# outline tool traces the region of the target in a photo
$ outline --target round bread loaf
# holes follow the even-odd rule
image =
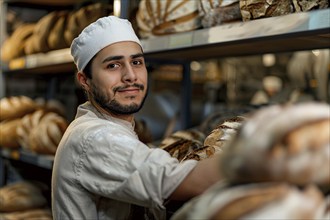
[[[219,25],[226,23],[237,21],[241,21],[242,19],[239,2],[239,0],[200,0],[199,11],[200,14],[202,18],[202,27],[207,28]]]
[[[330,107],[328,104],[311,102],[292,105],[278,105],[266,107],[257,111],[246,121],[238,132],[234,139],[228,142],[229,147],[222,153],[221,168],[224,176],[232,183],[243,183],[269,181],[284,181],[302,186],[310,183],[314,183],[326,187],[330,187],[330,156],[329,152],[330,146]]]
[[[323,195],[316,186],[311,185],[301,190],[292,185],[281,183],[269,183],[249,184],[230,187],[223,182],[219,182],[206,192],[200,196],[193,199],[187,203],[179,210],[175,214],[171,219],[175,220],[182,219],[203,219],[207,220],[222,219],[260,219],[267,220],[308,219],[320,219],[320,212],[324,207],[325,203],[325,199]]]
[[[1,111],[0,117],[0,121],[13,119],[22,117],[23,116],[36,110],[37,108],[37,104],[30,98],[26,96],[12,96],[10,97],[5,97],[0,100],[0,113]]]
[[[44,197],[40,188],[35,185],[31,183],[26,181],[21,181],[23,182],[18,182],[12,183],[1,188],[0,189],[0,212],[9,212],[20,211],[42,207],[47,204],[46,198]]]
[[[138,29],[138,32],[141,38],[147,38],[153,36],[163,35],[189,31],[197,29],[201,27],[201,20],[199,15],[198,8],[199,1],[182,0],[170,1],[161,1],[143,0],[140,1],[138,11],[136,17]]]
[[[294,12],[293,6],[291,1],[283,0],[270,0],[272,1],[264,0],[240,0],[240,5],[241,13],[243,21],[253,20],[256,19],[268,17],[272,17],[289,14]]]
[[[25,55],[24,49],[26,44],[27,40],[32,36],[35,25],[36,24],[22,24],[15,30],[11,36],[4,41],[1,47],[1,60],[5,62],[7,62],[11,60],[12,59]]]

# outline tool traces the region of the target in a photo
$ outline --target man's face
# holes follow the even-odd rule
[[[109,112],[119,115],[129,115],[139,111],[142,106],[146,96],[147,90],[147,71],[141,48],[137,43],[126,41],[128,42],[121,42],[113,44],[103,49],[97,54],[92,63],[92,80],[90,80],[90,91],[93,98],[100,106]]]

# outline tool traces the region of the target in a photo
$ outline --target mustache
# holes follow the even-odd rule
[[[138,88],[139,89],[143,91],[145,87],[144,86],[144,85],[136,83],[135,83],[131,85],[128,85],[115,87],[113,90],[115,94],[118,90],[126,89],[132,87]]]

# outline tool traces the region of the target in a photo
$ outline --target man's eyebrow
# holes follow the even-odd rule
[[[101,62],[104,63],[115,60],[120,60],[124,58],[124,56],[110,56],[106,58]],[[138,58],[140,57],[144,57],[143,53],[137,53],[139,54],[134,54],[130,56],[132,59]]]
[[[120,60],[124,58],[124,56],[111,56],[106,58],[101,62],[104,63],[115,60]]]
[[[142,57],[144,57],[143,53],[139,53],[137,54],[131,55],[131,57],[132,59]]]

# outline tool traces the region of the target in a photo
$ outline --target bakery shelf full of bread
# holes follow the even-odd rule
[[[272,17],[267,17],[245,21],[224,23],[215,26],[174,32],[169,34],[158,35],[146,38],[141,38],[141,42],[144,48],[144,52],[147,59],[151,61],[166,60],[173,61],[173,56],[178,61],[184,61],[198,60],[219,57],[225,57],[269,53],[329,48],[330,44],[328,31],[330,26],[329,22],[330,18],[330,8],[315,10],[305,11]],[[9,59],[5,66],[4,72],[8,72],[18,69],[30,69],[43,66],[47,67],[63,63],[72,63],[68,48],[64,48],[44,53],[40,53]]]
[[[58,144],[68,125],[68,121],[64,116],[63,107],[59,104],[55,105],[50,101],[44,103],[40,103],[26,96],[12,96],[0,99],[0,109],[1,113],[0,130],[0,147],[6,149],[21,149],[38,154],[45,155],[54,155]]]
[[[58,50],[68,48],[75,37],[89,24],[97,20],[98,18],[112,14],[112,5],[107,3],[98,2],[81,7],[80,9],[65,10],[55,10],[48,13],[35,22],[28,22],[22,21],[4,41],[1,50],[1,60],[5,63],[9,63],[9,68],[29,68],[32,66],[42,66],[65,62],[72,62],[72,60],[66,56],[59,58],[54,60],[54,63],[44,62],[37,62],[41,60],[35,57],[30,60],[21,59],[14,61],[15,59],[36,54],[43,54],[54,50]],[[51,58],[55,58],[53,55]]]

